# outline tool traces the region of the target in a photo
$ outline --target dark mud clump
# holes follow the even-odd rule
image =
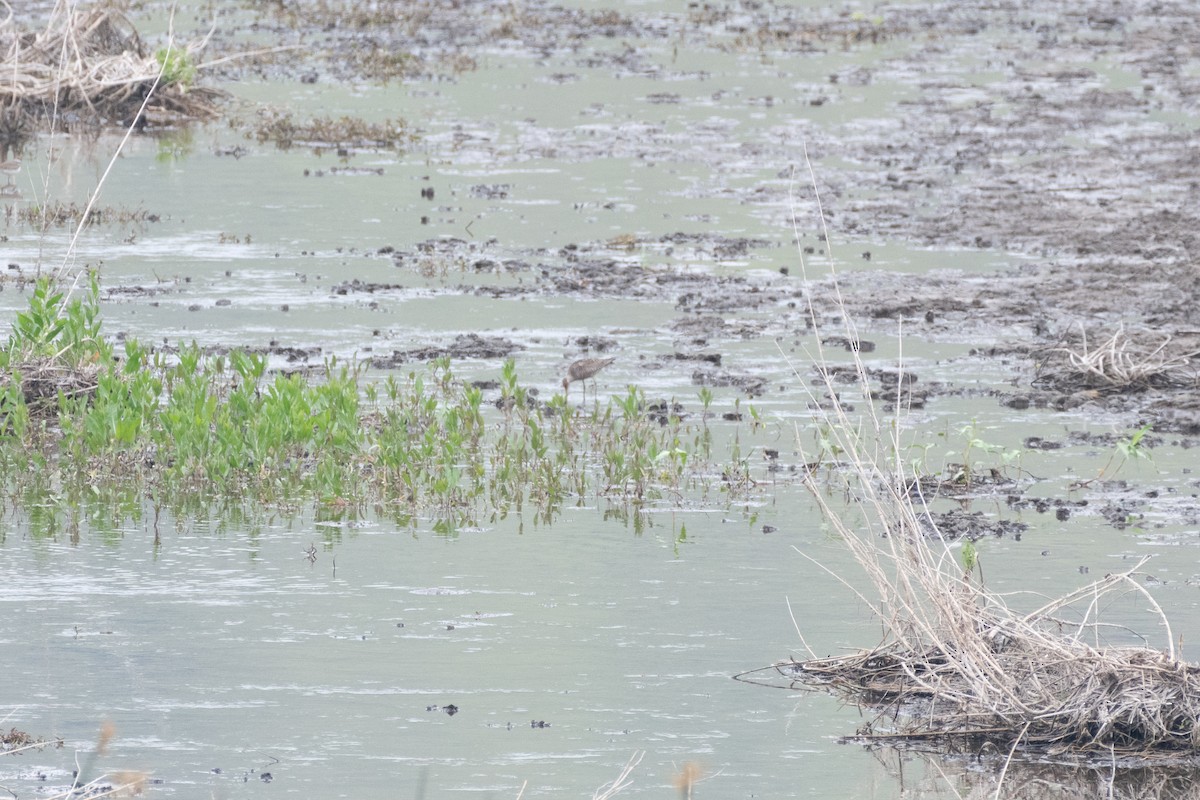
[[[693,384],[699,386],[728,388],[732,387],[738,389],[750,397],[760,396],[765,392],[767,385],[766,379],[760,376],[717,369],[699,369],[692,372],[691,379]]]
[[[979,510],[973,512],[960,509],[955,509],[945,512],[927,512],[921,516],[920,521],[930,535],[943,537],[948,540],[964,539],[974,541],[987,537],[1019,536],[1029,527],[1024,523],[1012,520],[992,519]]]
[[[502,337],[487,337],[472,333],[458,336],[448,344],[418,347],[403,351],[394,351],[390,356],[376,356],[371,359],[372,366],[381,369],[392,369],[406,363],[431,361],[439,358],[491,360],[503,360],[524,347]]]
[[[842,329],[828,290],[800,279],[796,257],[778,264],[781,245],[819,256],[827,247],[821,224],[827,222],[835,238],[892,239],[938,248],[990,249],[1029,257],[1019,269],[970,273],[948,269],[925,275],[898,274],[865,254],[841,277],[840,288],[850,316],[880,330],[977,344],[967,369],[985,358],[1009,371],[1017,390],[995,399],[1017,413],[1025,408],[1123,413],[1179,433],[1200,433],[1197,369],[1200,365],[1200,274],[1191,257],[1200,247],[1200,208],[1194,201],[1195,135],[1170,121],[1194,113],[1195,81],[1179,60],[1177,40],[1151,33],[1143,4],[1132,1],[1039,4],[1034,26],[1031,3],[878,4],[867,14],[766,3],[690,6],[686,11],[571,9],[552,4],[481,3],[463,15],[461,3],[368,4],[339,0],[299,10],[273,3],[242,13],[256,36],[274,35],[284,51],[222,64],[226,76],[292,77],[308,82],[399,79],[430,84],[461,79],[489,58],[529,59],[549,65],[548,83],[570,83],[594,74],[664,81],[644,94],[647,106],[665,110],[690,101],[684,87],[704,76],[680,71],[674,51],[787,58],[844,53],[854,55],[801,87],[793,109],[764,135],[717,120],[691,125],[686,137],[660,123],[614,124],[599,116],[572,130],[527,120],[529,138],[517,154],[500,154],[494,140],[455,139],[455,152],[475,158],[559,159],[582,163],[614,158],[712,172],[689,193],[722,198],[773,215],[781,235],[767,238],[681,230],[666,234],[624,234],[542,250],[506,251],[503,245],[444,237],[388,254],[398,268],[427,279],[462,274],[457,291],[484,296],[644,299],[673,304],[676,316],[661,327],[681,339],[724,341],[771,336],[793,341],[811,331],[810,297],[823,330]],[[262,140],[346,148],[402,147],[416,131],[396,122],[372,129],[272,112],[262,116]],[[897,103],[841,121],[787,128],[804,110],[857,103],[863,91],[884,82],[906,86]],[[1175,1],[1155,6],[1155,30],[1200,31],[1200,5]],[[918,406],[955,388],[930,383],[889,388],[881,382],[877,398],[890,407]],[[507,203],[525,188],[514,181],[468,183],[459,189],[478,201]],[[341,284],[337,293],[405,291],[407,275],[392,286]],[[801,139],[812,159],[816,185],[808,185],[796,156]],[[217,34],[212,47],[241,50],[237,33]],[[737,381],[736,374],[704,370],[698,381]],[[787,98],[748,97],[764,113]]]

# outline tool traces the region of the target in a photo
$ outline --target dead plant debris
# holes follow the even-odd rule
[[[21,28],[13,15],[0,22],[0,66],[6,77],[0,88],[0,144],[10,152],[19,151],[21,143],[51,125],[131,125],[149,96],[140,125],[168,125],[184,120],[216,117],[224,92],[195,85],[197,48],[167,48],[151,53],[128,18],[110,4],[80,8],[63,2],[55,5],[44,28],[32,31]]]
[[[147,223],[159,222],[161,218],[159,214],[143,209],[120,208],[108,206],[95,206],[85,211],[85,205],[73,202],[49,201],[42,204],[33,204],[19,207],[16,211],[16,217],[22,223],[41,228],[58,227],[76,227],[82,219],[87,226],[112,224],[123,225],[139,225]]]
[[[1170,335],[1136,333],[1127,331],[1123,324],[1109,335],[1098,337],[1080,326],[1078,337],[1043,351],[1039,372],[1034,381],[1034,386],[1047,387],[1062,392],[1096,391],[1106,393],[1142,391],[1153,388],[1184,388],[1196,386],[1200,380],[1195,364],[1200,352],[1194,344],[1178,341]]]
[[[900,638],[878,647],[844,656],[787,661],[737,676],[749,682],[791,689],[818,685],[877,714],[848,740],[924,742],[941,748],[962,746],[974,749],[989,741],[1000,751],[1060,760],[1190,758],[1200,745],[1200,667],[1177,659],[1172,650],[1097,645],[1101,625],[1093,616],[1095,607],[1123,592],[1143,593],[1137,569],[1109,575],[1031,613],[1022,615],[999,605],[969,581],[955,579],[935,612],[955,622],[919,645],[915,637],[933,632],[902,625]]]
[[[293,112],[277,109],[267,108],[259,111],[257,119],[253,121],[249,134],[259,142],[271,142],[283,150],[296,146],[305,146],[319,151],[329,149],[360,149],[402,151],[417,139],[405,119],[399,118],[373,122],[347,115],[337,119],[330,117],[317,117],[304,121],[297,120]]]
[[[69,396],[90,395],[97,390],[99,379],[99,368],[92,364],[70,365],[59,360],[35,356],[20,363],[10,364],[6,375],[0,375],[0,387],[6,386],[11,381],[17,382],[26,405],[33,415],[57,413],[59,395]]]
[[[0,753],[12,754],[31,749],[40,749],[50,745],[61,749],[64,745],[64,740],[60,738],[50,740],[35,736],[12,726],[8,732],[0,731]]]

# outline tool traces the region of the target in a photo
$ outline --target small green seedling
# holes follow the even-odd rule
[[[973,543],[969,541],[964,541],[962,545],[961,554],[961,558],[965,573],[969,574],[973,572],[978,562],[978,555],[977,550]]]
[[[1152,462],[1152,456],[1148,445],[1143,444],[1143,439],[1152,429],[1152,424],[1146,424],[1126,438],[1119,440],[1116,445],[1117,451],[1121,454],[1123,461],[1147,460]]]

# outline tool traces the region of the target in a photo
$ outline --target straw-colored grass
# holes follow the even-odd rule
[[[1018,611],[985,586],[930,523],[923,496],[908,491],[916,476],[908,474],[902,408],[885,417],[872,403],[868,372],[857,352],[852,351],[862,402],[854,414],[840,398],[847,388],[834,380],[817,338],[816,364],[828,402],[820,404],[839,451],[845,454],[846,493],[830,492],[826,482],[811,475],[809,487],[834,530],[867,577],[866,584],[832,575],[852,588],[883,626],[884,637],[876,647],[840,657],[783,662],[739,677],[792,688],[798,683],[824,685],[877,715],[858,732],[863,739],[902,741],[952,749],[989,742],[1001,752],[1074,760],[1184,756],[1200,749],[1200,667],[1179,660],[1166,616],[1138,580],[1140,563],[1127,571],[1109,575],[1032,610]],[[1131,599],[1144,614],[1145,625],[1160,635],[1159,646],[1131,645],[1133,632],[1102,620],[1101,612]],[[1116,339],[1104,346],[1105,359],[1079,357],[1080,369],[1094,368],[1117,379],[1134,380],[1149,373],[1138,369]],[[861,512],[852,523],[833,497],[853,497]],[[852,319],[844,317],[847,339],[858,339]]]
[[[1168,334],[1156,343],[1147,343],[1127,332],[1123,324],[1114,332],[1098,341],[1089,341],[1088,331],[1081,326],[1077,343],[1050,348],[1045,353],[1037,381],[1041,385],[1050,385],[1065,391],[1096,390],[1113,392],[1196,385],[1198,376],[1193,361],[1200,352],[1182,350]]]
[[[633,754],[627,762],[618,776],[613,781],[598,788],[593,795],[593,800],[608,800],[633,784],[631,776],[633,771],[645,755],[645,751],[638,751]]]
[[[43,28],[26,31],[8,0],[0,0],[0,137],[8,143],[25,140],[35,132],[75,120],[88,124],[130,124],[149,96],[142,119],[154,123],[215,116],[221,91],[193,86],[195,49],[172,48],[155,53],[147,48],[128,19],[115,8],[103,4],[80,7],[73,3],[57,2]]]

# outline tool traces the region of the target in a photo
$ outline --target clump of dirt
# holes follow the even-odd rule
[[[1074,500],[1061,498],[1025,497],[1017,495],[1009,495],[1005,500],[1007,507],[1014,509],[1032,509],[1039,513],[1047,513],[1053,510],[1057,521],[1066,521],[1076,512],[1086,509],[1089,505],[1089,501],[1085,499]]]
[[[691,378],[693,385],[709,387],[737,388],[750,397],[756,397],[763,394],[767,386],[767,381],[764,377],[725,370],[704,368],[693,371]]]
[[[963,499],[976,497],[1001,495],[1018,491],[1019,482],[999,467],[982,467],[950,462],[943,470],[936,473],[923,474],[914,479],[910,487],[910,494],[931,500],[937,497]]]
[[[1029,528],[1027,524],[1013,520],[996,519],[990,518],[980,511],[969,512],[963,509],[954,509],[944,512],[925,512],[919,519],[924,524],[929,535],[940,536],[948,540],[965,539],[975,541],[989,536],[994,537],[1017,536]]]
[[[863,374],[869,382],[871,399],[880,401],[883,410],[892,411],[898,407],[910,409],[923,408],[931,394],[944,392],[947,388],[939,383],[918,387],[919,377],[915,372],[884,369],[866,369]],[[843,365],[826,366],[822,371],[831,383],[847,386],[857,384],[863,377],[855,367]],[[835,344],[851,352],[865,353],[874,349],[874,345],[866,346],[862,340],[852,342],[842,336],[833,340],[825,339],[821,344]]]
[[[389,356],[376,356],[371,359],[372,367],[383,369],[395,368],[405,363],[430,361],[439,358],[447,357],[455,359],[502,359],[525,348],[503,337],[487,337],[472,333],[457,336],[449,344],[425,346],[402,351],[396,350]]]
[[[592,352],[603,353],[618,347],[618,343],[615,338],[601,335],[590,334],[574,338],[573,344],[585,352]]]

